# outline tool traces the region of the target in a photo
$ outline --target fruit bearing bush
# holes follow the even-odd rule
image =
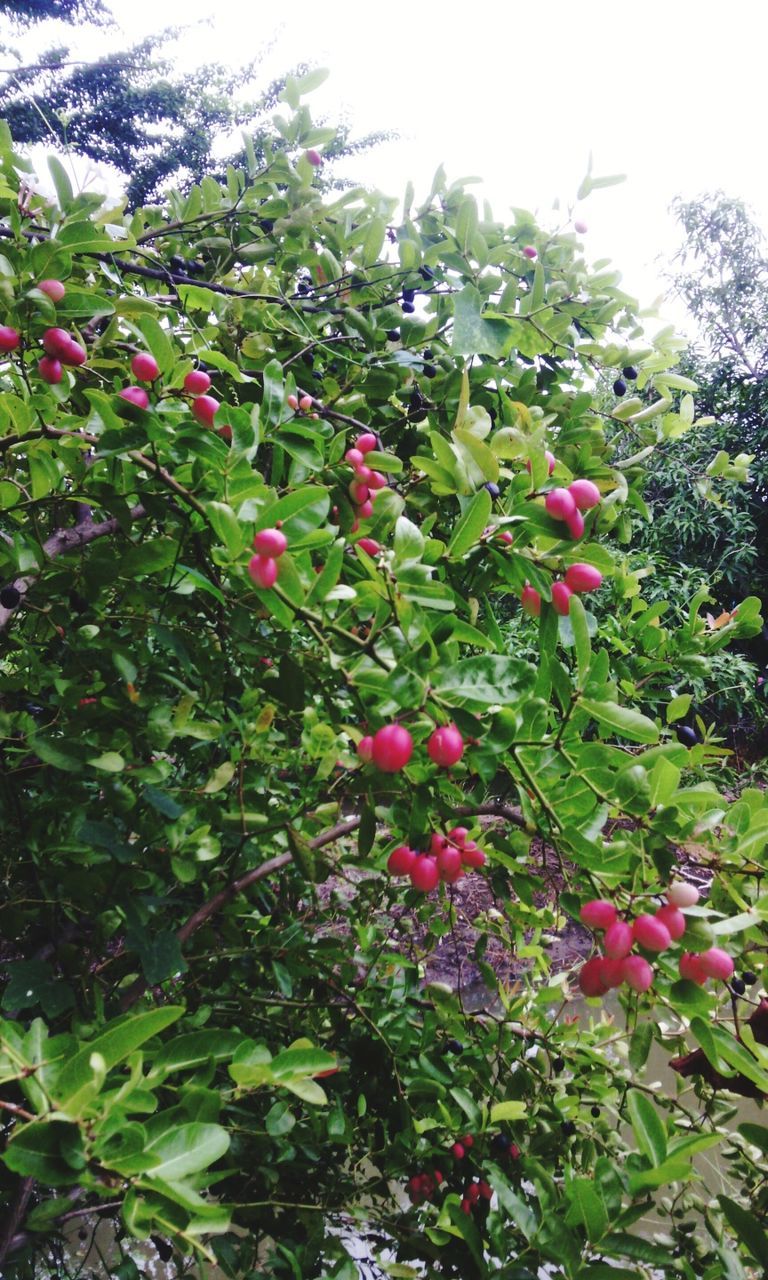
[[[522,209],[503,222],[440,172],[423,204],[355,189],[323,195],[320,159],[331,134],[313,126],[295,81],[265,162],[126,217],[89,193],[75,193],[54,161],[58,202],[18,199],[24,163],[3,135],[0,186],[0,568],[2,809],[1,1252],[3,1275],[60,1274],[61,1239],[106,1217],[116,1223],[115,1275],[132,1276],[132,1240],[241,1275],[356,1277],[362,1240],[377,1274],[530,1277],[750,1276],[765,1264],[765,1126],[734,1118],[733,1097],[768,1093],[763,872],[768,810],[762,791],[726,799],[708,779],[718,748],[675,734],[691,703],[686,686],[730,640],[760,628],[758,601],[744,600],[725,625],[708,626],[701,592],[680,625],[661,624],[664,603],[646,604],[630,545],[655,447],[695,426],[690,385],[672,371],[678,344],[668,331],[649,342],[615,272],[589,267],[576,223],[547,230]],[[470,909],[477,937],[457,989],[423,980],[430,952],[454,945]],[[547,943],[582,912],[583,960],[560,972]],[[506,648],[501,620],[520,617],[534,661]],[[645,1066],[652,1048],[678,1066],[667,1090]],[[637,375],[620,403],[602,391],[627,367]],[[503,981],[485,957],[491,945],[511,960]],[[703,1183],[699,1153],[719,1174]]]

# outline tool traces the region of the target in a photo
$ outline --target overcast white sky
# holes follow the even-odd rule
[[[452,6],[449,0],[394,0],[376,5],[337,0],[291,0],[285,5],[211,0],[107,0],[123,33],[97,39],[116,48],[172,24],[195,24],[177,47],[180,67],[210,60],[239,65],[264,51],[263,82],[301,60],[331,68],[331,79],[309,101],[313,111],[335,120],[344,111],[358,133],[384,128],[398,131],[400,138],[355,161],[353,177],[399,196],[409,178],[423,191],[441,161],[452,178],[477,174],[498,217],[514,204],[536,209],[546,218],[555,198],[570,204],[593,151],[595,174],[627,173],[626,184],[593,194],[578,211],[589,226],[587,245],[593,258],[611,257],[623,273],[625,287],[648,304],[663,290],[658,259],[667,260],[679,239],[667,205],[676,194],[687,198],[718,188],[749,203],[764,228],[768,228],[768,172],[765,163],[767,3],[757,0],[647,0],[631,6],[608,0],[546,0],[538,6],[516,0]],[[63,32],[86,57],[98,50],[92,39]],[[680,321],[681,310],[668,302],[662,315]]]

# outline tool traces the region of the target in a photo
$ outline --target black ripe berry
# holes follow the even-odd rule
[[[565,1066],[565,1060],[559,1056],[552,1060],[552,1070],[557,1073],[561,1072]]]
[[[434,274],[433,269],[426,265],[424,265],[419,268],[419,274],[423,280],[429,280],[434,278]]]
[[[434,356],[433,350],[429,349],[425,349],[423,352],[423,360],[432,360]]]
[[[391,342],[395,342],[399,341],[400,337],[399,330],[395,329],[390,330],[386,331],[386,336],[387,340]]]
[[[627,390],[627,384],[621,377],[614,382],[613,387],[614,394],[619,397],[624,395]]]
[[[411,314],[415,311],[415,307],[413,303],[406,301],[402,302],[402,311],[407,314]]]
[[[411,303],[414,301],[416,294],[416,290],[412,288],[404,288],[402,291],[402,299],[404,303]]]
[[[424,376],[428,378],[434,378],[437,374],[437,369],[434,365],[430,364],[424,364],[422,371]]]
[[[7,609],[13,609],[18,605],[21,599],[21,594],[17,588],[11,584],[0,589],[0,605]]]
[[[746,985],[743,979],[737,977],[732,980],[731,984],[731,988],[734,993],[738,995],[743,995],[746,989]]]
[[[685,725],[679,725],[676,730],[676,735],[680,743],[690,749],[698,743],[698,737],[696,732],[692,727]]]
[[[491,1140],[491,1149],[500,1153],[504,1153],[510,1148],[510,1141],[504,1134],[495,1134]]]
[[[743,972],[742,979],[746,986],[753,986],[757,981],[757,976],[755,972],[747,970]]]
[[[494,500],[499,497],[500,490],[498,485],[493,482],[488,482],[483,486]]]
[[[459,1054],[463,1052],[463,1046],[461,1042],[456,1039],[451,1039],[447,1041],[445,1048],[447,1053],[448,1052]]]
[[[628,366],[622,369],[622,372],[625,379],[632,381],[636,380],[638,376],[638,370],[633,366]]]
[[[313,379],[320,381],[322,381],[324,376],[321,370],[313,370],[312,375]]]
[[[591,1113],[592,1117],[597,1118],[599,1117],[601,1113],[600,1109],[597,1105],[591,1106]]]
[[[561,1126],[564,1136],[569,1137],[573,1136],[576,1132],[576,1124],[572,1121],[564,1121]]]

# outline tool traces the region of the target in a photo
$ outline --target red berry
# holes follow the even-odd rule
[[[60,383],[63,375],[62,365],[58,360],[45,355],[38,361],[38,370],[43,380],[52,385]]]
[[[253,543],[255,551],[261,556],[278,558],[284,553],[287,547],[287,540],[285,536],[278,528],[267,528],[256,533]]]
[[[464,740],[454,723],[434,730],[427,742],[427,753],[433,762],[442,767],[450,767],[460,760],[464,751]]]
[[[540,616],[542,601],[540,594],[536,589],[528,584],[526,584],[521,593],[521,601],[523,610],[532,617],[536,617]]]
[[[205,394],[194,399],[191,406],[192,413],[198,422],[208,427],[212,427],[216,413],[220,406],[220,402],[213,397]]]
[[[345,460],[356,470],[359,466],[363,465],[364,455],[358,448],[350,448],[345,455]]]
[[[373,557],[379,555],[381,551],[381,547],[379,543],[373,539],[365,537],[359,539],[357,545],[359,547],[369,555]]]
[[[530,245],[528,245],[523,248],[523,254],[527,257],[532,260],[537,257],[537,251],[535,247]]]
[[[725,980],[731,977],[734,971],[734,963],[731,957],[722,948],[712,947],[698,955],[698,959],[701,969],[707,976],[717,979]]]
[[[436,859],[427,855],[417,856],[409,873],[412,886],[416,889],[426,893],[430,892],[437,886],[440,877]]]
[[[0,326],[0,352],[5,353],[9,353],[15,350],[19,347],[21,340],[20,335],[15,328],[8,326]]]
[[[387,868],[390,874],[394,876],[404,876],[409,875],[417,858],[416,852],[404,844],[394,849],[387,860]]]
[[[578,509],[584,511],[592,509],[600,502],[601,496],[598,487],[591,481],[587,479],[577,479],[568,486],[568,491],[571,495]]]
[[[641,956],[632,955],[626,957],[622,962],[624,981],[635,991],[639,993],[646,992],[653,982],[653,970],[650,964]]]
[[[606,929],[616,921],[617,917],[616,909],[610,901],[597,899],[586,903],[580,910],[580,920],[591,929]]]
[[[59,302],[65,295],[66,291],[64,284],[60,281],[55,279],[45,279],[38,283],[37,288],[48,295],[51,300],[55,303]]]
[[[192,370],[185,376],[183,385],[185,391],[192,395],[197,396],[202,395],[207,392],[211,385],[211,378],[204,370]]]
[[[701,963],[700,955],[691,953],[682,953],[679,962],[679,970],[681,978],[689,980],[701,985],[706,983],[708,975]]]
[[[575,500],[568,490],[560,486],[548,492],[545,498],[545,507],[548,513],[556,520],[566,521],[577,511]]]
[[[554,608],[557,613],[563,616],[567,616],[570,610],[570,601],[572,593],[569,587],[563,582],[557,582],[553,583],[551,591],[552,603]]]
[[[471,1202],[469,1203],[474,1204],[480,1199],[480,1191],[479,1186],[475,1183],[471,1183],[466,1190],[466,1198]]]
[[[585,529],[585,525],[584,518],[580,511],[576,510],[573,514],[566,519],[566,524],[571,537],[575,540],[579,539],[583,536]]]
[[[468,837],[469,833],[468,829],[464,827],[457,827],[448,832],[448,839],[459,845],[463,845]]]
[[[516,1143],[512,1142],[508,1149],[508,1154],[512,1160],[518,1160],[521,1156],[521,1150]]]
[[[359,480],[355,480],[350,483],[348,491],[352,500],[355,504],[363,504],[369,499],[369,492],[368,487]]]
[[[602,957],[602,972],[603,980],[606,986],[611,989],[619,987],[625,981],[624,970],[625,957],[621,958],[616,958]]]
[[[387,482],[386,476],[375,470],[371,470],[367,478],[367,483],[370,490],[375,492],[387,486]]]
[[[313,167],[319,167],[322,163],[322,157],[318,151],[314,148],[310,148],[305,152],[306,158]]]
[[[272,587],[277,579],[278,573],[278,565],[276,559],[255,555],[249,561],[248,570],[252,579],[257,586],[265,590]]]
[[[434,1180],[437,1185],[441,1185],[444,1180],[444,1176],[440,1170],[434,1170],[433,1174]]]
[[[160,368],[153,356],[147,353],[138,353],[131,359],[131,370],[134,376],[140,381],[154,381],[160,374]]]
[[[509,530],[501,530],[497,535],[497,540],[502,542],[510,546],[514,541],[514,536]]]
[[[143,388],[133,386],[129,386],[122,389],[118,394],[119,397],[134,405],[143,409],[147,409],[149,405],[149,397],[147,393]]]
[[[491,1186],[485,1181],[481,1180],[478,1184],[479,1193],[481,1197],[490,1201],[492,1199],[493,1193]]]
[[[455,1142],[450,1149],[455,1159],[459,1160],[463,1158],[465,1154],[465,1147],[459,1142]]]
[[[675,881],[668,889],[666,893],[667,901],[672,905],[679,908],[689,907],[695,905],[698,901],[700,896],[699,891],[694,885],[683,881]]]
[[[473,842],[468,842],[461,848],[461,856],[463,864],[473,869],[479,869],[486,863],[486,854]]]
[[[373,757],[373,737],[370,735],[366,735],[359,742],[357,748],[357,754],[365,763],[369,763]]]
[[[471,1214],[472,1205],[469,1199],[465,1198],[461,1202],[460,1207],[461,1211],[467,1214]]]
[[[359,505],[357,509],[357,514],[360,519],[367,519],[371,517],[373,513],[373,506],[371,500],[366,500]]]
[[[579,562],[569,566],[566,571],[565,580],[566,585],[574,592],[585,592],[598,589],[602,582],[602,573],[590,564]]]
[[[630,925],[623,921],[618,919],[606,929],[603,941],[603,947],[606,956],[612,959],[621,958],[629,954],[633,944],[633,931]]]
[[[366,454],[376,449],[378,444],[377,437],[371,433],[364,433],[356,439],[356,447],[361,453]]]
[[[474,1144],[474,1137],[470,1134],[466,1134],[461,1138],[461,1142],[465,1148],[470,1149]]]
[[[658,952],[665,950],[670,946],[672,940],[669,932],[664,923],[654,916],[645,914],[637,917],[634,922],[632,931],[635,941],[641,946],[647,950]]]
[[[436,856],[444,850],[449,847],[450,843],[445,835],[439,832],[434,832],[431,837],[430,842],[430,852]]]
[[[666,927],[672,940],[676,941],[680,939],[684,933],[686,928],[686,919],[682,912],[671,904],[661,908],[654,913],[654,918]]]
[[[579,974],[579,986],[584,995],[588,997],[593,997],[605,994],[608,988],[603,969],[603,957],[595,956],[585,962]]]
[[[61,328],[53,327],[45,330],[42,339],[42,344],[45,352],[50,356],[57,359],[61,359],[73,340],[68,332]]]
[[[374,762],[378,768],[385,772],[392,773],[400,771],[410,760],[413,750],[413,742],[410,732],[399,724],[390,724],[378,730],[374,736],[372,752]]]
[[[460,851],[456,848],[449,845],[441,850],[436,856],[438,870],[442,879],[452,882],[462,868],[462,859]]]
[[[232,427],[227,424],[223,424],[221,427],[217,428],[216,434],[230,444],[233,436]]]
[[[370,488],[369,482],[371,477],[374,473],[368,466],[363,463],[356,468],[357,479],[365,485]]]

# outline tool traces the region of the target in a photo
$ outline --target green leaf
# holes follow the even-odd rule
[[[646,744],[656,744],[659,739],[659,731],[655,723],[645,716],[634,710],[609,701],[597,701],[581,698],[578,705],[600,724],[635,742]]]
[[[119,564],[121,575],[128,577],[136,577],[159,572],[170,567],[178,556],[179,544],[175,539],[168,537],[159,537],[133,546],[122,558]]]
[[[604,1205],[591,1179],[584,1177],[577,1177],[571,1182],[568,1188],[568,1195],[586,1229],[587,1235],[591,1243],[598,1241],[605,1233],[609,1224],[608,1216]],[[569,1213],[569,1222],[573,1221]]]
[[[667,723],[672,723],[684,717],[688,714],[692,699],[692,694],[681,694],[674,697],[667,705],[665,714]]]
[[[752,1213],[727,1196],[720,1194],[718,1198],[724,1217],[753,1259],[764,1269],[768,1269],[768,1235],[764,1227]]]
[[[151,314],[141,314],[137,320],[137,325],[145,339],[150,352],[159,366],[162,373],[166,373],[173,367],[176,357],[167,332]]]
[[[230,1144],[229,1134],[221,1125],[193,1122],[172,1127],[147,1144],[146,1152],[159,1161],[144,1176],[149,1180],[159,1179],[174,1182],[208,1167],[227,1152]]]
[[[327,519],[330,506],[330,496],[324,488],[312,485],[299,488],[267,507],[255,523],[255,531],[274,526],[278,520],[282,521],[282,531],[285,535],[291,552],[300,549],[304,542],[311,542],[312,535]]]
[[[486,318],[482,316],[483,306],[482,297],[474,285],[468,284],[456,295],[454,306],[454,320],[452,338],[452,349],[455,355],[467,355],[486,354],[498,359],[504,356],[514,330],[509,321],[503,317]]]
[[[489,705],[514,703],[523,693],[530,691],[535,681],[535,670],[521,659],[489,654],[464,659],[438,673],[434,685],[435,691],[450,705],[479,711]]]
[[[587,622],[587,615],[581,600],[574,592],[570,601],[569,619],[573,630],[574,641],[579,679],[582,685],[586,678],[590,663],[591,653],[590,637]]]
[[[129,1014],[110,1023],[101,1033],[85,1044],[63,1068],[56,1083],[55,1098],[62,1110],[68,1110],[74,1098],[84,1085],[90,1083],[92,1076],[90,1061],[93,1054],[98,1054],[104,1061],[107,1071],[129,1056],[133,1051],[177,1020],[185,1010],[180,1006],[167,1006],[160,1008]]]
[[[231,559],[236,559],[244,549],[246,542],[244,530],[234,511],[227,503],[216,501],[209,501],[205,507],[207,517],[216,535],[226,547]]]
[[[56,192],[58,203],[61,210],[66,213],[73,203],[74,195],[70,179],[63,164],[56,156],[48,155],[47,161]]]
[[[527,1105],[524,1101],[516,1100],[509,1100],[509,1101],[493,1104],[491,1108],[490,1117],[491,1123],[495,1124],[504,1121],[509,1121],[521,1119],[527,1114]]]
[[[121,754],[113,751],[104,753],[99,756],[88,759],[87,763],[92,767],[104,772],[115,773],[122,772],[125,768],[125,761]]]
[[[492,507],[492,498],[485,488],[479,490],[467,505],[454,527],[448,547],[448,554],[457,558],[463,557],[466,552],[477,543],[488,523]]]
[[[634,1072],[639,1072],[647,1060],[653,1039],[653,1024],[649,1021],[639,1023],[635,1028],[630,1039],[628,1058],[630,1066]]]
[[[639,1148],[655,1167],[663,1165],[667,1151],[666,1131],[663,1123],[649,1099],[637,1090],[630,1090],[627,1096],[627,1103],[632,1126]]]

